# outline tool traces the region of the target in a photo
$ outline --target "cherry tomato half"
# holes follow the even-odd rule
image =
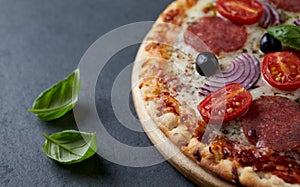
[[[255,0],[218,0],[216,6],[217,10],[220,14],[228,19],[233,22],[239,24],[253,24],[259,21],[259,20],[263,13],[264,9],[262,4]]]
[[[279,89],[288,91],[292,91],[297,89],[300,88],[300,59],[294,53],[290,52],[273,52],[275,53],[270,53],[265,56],[263,60],[262,67],[262,73],[266,81],[272,86]]]
[[[198,105],[198,109],[201,115],[205,122],[213,122],[211,123],[220,122],[227,122],[236,118],[240,116],[247,111],[252,101],[252,96],[250,92],[246,90],[243,86],[237,83],[231,83],[210,94]]]

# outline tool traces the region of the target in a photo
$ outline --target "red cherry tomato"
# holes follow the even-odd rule
[[[201,115],[205,122],[227,122],[236,118],[240,116],[247,111],[252,101],[252,96],[250,92],[245,89],[242,85],[235,83],[231,83],[210,94],[198,105],[198,109]]]
[[[288,91],[292,91],[297,89],[300,88],[300,59],[294,53],[290,52],[273,52],[275,53],[270,53],[265,56],[263,60],[262,67],[262,73],[266,81],[272,86],[279,89]]]
[[[264,9],[262,4],[255,0],[218,0],[216,6],[218,12],[223,16],[235,23],[240,24],[253,24],[259,21],[259,20],[263,13]]]

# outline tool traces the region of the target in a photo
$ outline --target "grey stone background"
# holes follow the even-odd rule
[[[49,134],[67,129],[77,129],[73,115],[70,111],[64,118],[50,122],[43,122],[27,111],[40,92],[54,83],[70,74],[77,66],[82,56],[89,46],[98,38],[107,32],[120,26],[133,22],[154,20],[171,0],[45,0],[0,0],[0,126],[0,186],[194,186],[191,183],[166,162],[151,167],[137,168],[124,167],[110,162],[96,155],[89,159],[76,165],[64,166],[54,162],[46,157],[41,150],[41,146],[44,140],[42,132]],[[96,90],[96,103],[99,114],[107,130],[118,140],[131,146],[148,146],[152,144],[145,134],[132,131],[122,126],[115,118],[110,101],[110,92],[114,79],[123,68],[134,60],[138,45],[134,45],[123,50],[116,54],[106,65],[99,77]],[[132,101],[129,100],[133,113]]]

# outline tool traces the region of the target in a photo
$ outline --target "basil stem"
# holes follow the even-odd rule
[[[300,50],[300,26],[286,25],[277,25],[279,26],[275,26],[268,29],[267,32],[279,40],[286,45],[291,46],[289,47],[294,48]]]
[[[41,119],[47,121],[57,119],[64,115],[74,107],[77,101],[80,88],[80,76],[79,69],[77,69],[64,80],[60,81],[51,87],[42,92],[37,98],[34,102],[32,109],[27,110],[33,113]]]
[[[49,136],[43,132],[43,135],[46,139],[42,147],[43,152],[50,158],[63,164],[72,164],[80,162],[87,159],[95,154],[97,150],[97,146],[96,135],[95,133],[90,133],[82,132],[74,130],[66,130],[61,132],[53,134]]]

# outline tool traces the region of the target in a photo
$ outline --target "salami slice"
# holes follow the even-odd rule
[[[239,120],[242,125],[245,134],[249,141],[258,147],[267,147],[271,148],[276,151],[283,151],[287,152],[292,150],[300,146],[300,104],[287,98],[275,96],[265,96],[253,101],[247,114],[241,118]]]
[[[228,52],[237,50],[243,47],[247,39],[247,34],[246,27],[241,25],[237,25],[218,17],[202,17],[196,22],[188,27],[184,35],[185,42],[199,52],[203,52],[203,46],[198,44],[199,39],[203,41],[208,47],[212,52],[218,55],[221,52]]]
[[[268,0],[271,2],[276,6],[282,9],[289,11],[295,12],[299,12],[300,10],[300,1],[298,0]]]

